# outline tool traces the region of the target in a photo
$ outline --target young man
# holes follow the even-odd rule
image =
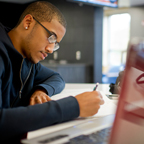
[[[44,60],[48,55],[48,53],[52,53],[59,48],[59,44],[65,34],[66,30],[66,22],[62,14],[56,7],[49,3],[44,1],[31,3],[22,14],[16,27],[11,30],[8,29],[1,24],[0,25],[0,140],[4,140],[6,143],[6,139],[11,140],[15,140],[27,132],[51,125],[57,123],[73,119],[79,116],[84,117],[91,116],[98,112],[100,105],[104,103],[102,97],[95,91],[87,92],[80,94],[75,97],[70,96],[66,98],[56,101],[52,101],[49,96],[51,96],[60,92],[63,90],[65,84],[63,80],[59,74],[41,65],[38,61]]]

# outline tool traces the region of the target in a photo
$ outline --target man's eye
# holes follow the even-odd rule
[[[53,35],[51,35],[48,39],[49,43],[55,43],[56,41],[56,37]]]

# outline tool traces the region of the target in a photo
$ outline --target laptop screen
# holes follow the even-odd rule
[[[144,42],[143,40],[137,43],[130,43],[130,44],[127,55],[127,60],[124,77],[123,78],[122,87],[119,100],[115,119],[112,131],[110,140],[109,144],[144,144]]]

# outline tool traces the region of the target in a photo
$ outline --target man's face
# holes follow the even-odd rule
[[[24,46],[22,52],[23,50],[23,55],[29,59],[32,63],[38,63],[40,61],[45,59],[48,55],[48,53],[53,53],[53,49],[55,45],[55,43],[49,43],[48,38],[50,36],[48,32],[39,24],[35,21],[34,22],[36,23],[27,35],[24,40]],[[57,42],[60,42],[64,36],[66,31],[66,29],[56,20],[58,19],[53,19],[50,23],[48,22],[41,22],[42,25],[50,31],[50,32],[55,34],[57,38]]]

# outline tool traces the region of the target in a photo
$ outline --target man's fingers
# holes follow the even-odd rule
[[[42,103],[44,103],[48,101],[48,100],[47,96],[42,96],[41,100],[42,98]]]
[[[42,103],[46,102],[51,101],[50,97],[46,95],[47,96],[42,96],[41,99],[42,99]]]
[[[30,105],[41,104],[52,100],[51,99],[45,92],[46,91],[40,90],[39,89],[35,91],[32,95],[30,99],[30,104],[29,102]]]
[[[41,104],[42,102],[42,100],[37,96],[30,99],[30,105]]]
[[[36,96],[34,102],[35,100],[35,104],[41,104],[42,103],[42,99],[38,96]]]
[[[34,99],[32,97],[30,100],[30,105],[34,105],[35,103],[34,104]]]
[[[100,99],[100,105],[103,105],[104,104],[104,100],[103,97],[99,91],[97,91],[99,95]]]
[[[100,105],[104,104],[104,101],[102,95],[101,96],[100,92],[96,91],[91,91],[93,92],[88,92],[82,93],[78,95],[75,96],[75,97],[77,100],[79,104],[80,112],[80,116],[83,117],[91,116],[97,113],[100,107]]]
[[[52,100],[50,98],[49,96],[37,96],[30,99],[30,105],[41,104]]]
[[[101,98],[100,105],[103,105],[104,104],[104,100],[102,99]]]
[[[51,101],[51,98],[48,96],[46,96],[47,101]]]
[[[104,100],[101,96],[100,99],[100,103],[98,104],[103,105],[104,104]]]

